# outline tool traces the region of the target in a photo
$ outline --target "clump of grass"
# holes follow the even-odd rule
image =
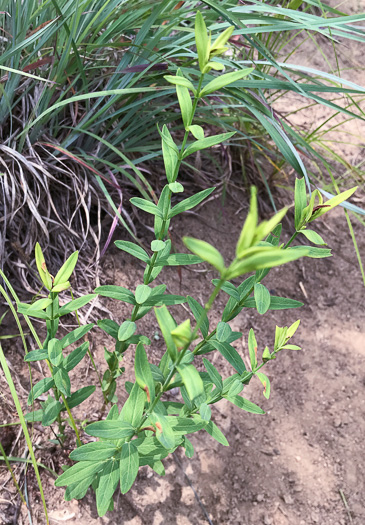
[[[269,174],[262,169],[262,159],[266,158],[274,174],[290,167],[306,179],[308,189],[324,181],[321,173],[329,151],[321,127],[309,134],[295,128],[286,117],[272,110],[275,99],[290,91],[308,100],[308,104],[324,105],[348,118],[362,117],[358,102],[364,94],[363,88],[340,78],[339,73],[304,69],[291,61],[290,42],[304,33],[314,40],[317,35],[333,43],[334,53],[339,52],[339,41],[364,41],[364,30],[357,24],[365,19],[363,14],[349,16],[319,1],[265,2],[253,1],[227,6],[215,1],[184,3],[173,0],[147,2],[132,0],[127,5],[119,0],[37,1],[17,2],[3,0],[0,16],[2,35],[0,43],[1,95],[0,105],[1,197],[0,204],[1,221],[0,256],[9,272],[11,265],[19,281],[33,294],[36,288],[32,257],[36,238],[61,258],[54,263],[59,266],[65,253],[81,247],[81,259],[87,278],[95,277],[95,267],[89,263],[98,259],[103,249],[100,245],[102,234],[107,245],[118,222],[135,239],[137,234],[130,211],[124,204],[134,191],[154,202],[157,180],[149,174],[161,150],[155,123],[167,124],[173,134],[179,134],[182,128],[172,90],[162,78],[166,73],[174,74],[179,66],[186,77],[195,82],[193,64],[197,57],[193,44],[193,6],[200,5],[213,36],[229,25],[234,25],[231,56],[212,59],[223,67],[238,69],[253,65],[254,69],[250,76],[222,89],[197,107],[197,120],[211,126],[237,131],[236,138],[226,144],[242,162],[245,177],[262,180],[275,209]],[[199,163],[187,160],[182,167],[190,175],[200,171]],[[312,159],[319,167],[307,172],[302,161],[303,155]],[[335,99],[346,94],[348,103],[344,107]],[[226,176],[221,186],[226,191],[229,181]],[[207,75],[207,82],[216,76],[214,71]]]

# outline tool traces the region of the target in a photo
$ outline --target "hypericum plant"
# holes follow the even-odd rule
[[[304,179],[297,179],[295,187],[295,231],[286,245],[280,243],[281,222],[288,208],[280,211],[268,221],[258,222],[256,189],[252,187],[250,208],[236,247],[236,257],[228,265],[216,248],[204,241],[189,237],[182,239],[192,254],[171,253],[171,242],[167,237],[171,219],[203,201],[215,188],[204,190],[173,205],[172,196],[185,190],[177,180],[180,165],[188,155],[230,139],[233,133],[205,137],[203,128],[193,122],[198,100],[248,74],[251,68],[224,74],[205,84],[204,76],[211,69],[221,70],[221,65],[213,59],[225,51],[233,28],[228,28],[212,43],[202,16],[197,13],[195,32],[200,72],[196,84],[189,80],[179,70],[176,76],[165,76],[166,80],[175,85],[185,131],[181,146],[176,145],[166,125],[160,130],[167,182],[160,195],[157,205],[141,198],[131,198],[133,205],[154,216],[155,239],[151,243],[151,255],[138,245],[127,241],[116,241],[117,247],[143,261],[146,265],[142,283],[133,291],[120,286],[102,286],[94,290],[97,294],[132,304],[131,316],[120,325],[111,319],[99,320],[98,325],[116,340],[114,352],[104,351],[108,367],[103,377],[102,386],[105,401],[113,404],[106,419],[89,424],[84,431],[98,440],[77,447],[69,457],[76,462],[56,480],[56,486],[67,486],[65,500],[83,497],[91,485],[96,493],[97,508],[100,517],[113,508],[113,495],[119,482],[123,495],[132,487],[141,466],[147,465],[160,474],[164,473],[162,460],[179,447],[183,447],[187,456],[192,457],[194,452],[192,444],[186,436],[203,429],[223,445],[228,445],[227,439],[211,419],[211,406],[224,398],[249,413],[264,414],[263,410],[240,395],[244,387],[255,376],[263,383],[265,397],[270,396],[270,381],[261,369],[283,349],[298,350],[290,341],[299,326],[299,320],[290,326],[276,328],[273,346],[259,351],[254,331],[249,331],[248,344],[251,369],[247,370],[242,357],[232,344],[243,335],[232,330],[229,324],[245,307],[254,308],[262,315],[268,311],[300,307],[302,303],[291,299],[272,296],[262,281],[271,268],[305,256],[317,258],[331,256],[329,249],[310,246],[290,246],[296,236],[303,233],[312,244],[325,245],[319,234],[307,228],[308,224],[351,196],[356,188],[346,191],[323,204],[323,198],[316,189],[308,201]],[[37,419],[47,426],[58,418],[62,436],[64,422],[59,414],[66,409],[79,442],[76,425],[70,410],[86,397],[81,389],[72,394],[68,373],[86,354],[88,343],[82,345],[65,357],[62,350],[91,330],[92,325],[78,328],[60,340],[56,338],[59,317],[76,310],[96,296],[88,295],[59,307],[58,293],[69,286],[68,280],[76,263],[77,254],[72,255],[54,278],[48,273],[41,250],[37,246],[36,261],[42,282],[50,292],[49,297],[30,305],[20,306],[20,312],[47,319],[47,336],[43,348],[29,353],[26,361],[47,359],[51,375],[34,386],[30,395],[30,402],[53,387],[54,392],[40,410],[32,413],[28,418]],[[212,281],[214,287],[204,307],[191,296],[166,294],[166,285],[150,286],[164,267],[208,262],[220,275]],[[151,343],[147,337],[137,334],[137,322],[153,309],[166,345],[166,350],[157,366],[149,362],[145,347]],[[135,382],[125,384],[129,397],[121,409],[116,404],[117,378],[124,370],[121,365],[125,352],[135,344]],[[232,375],[224,379],[208,358],[203,357],[204,373],[197,369],[197,356],[206,355],[217,350],[235,371]],[[219,324],[211,330],[208,314],[220,290],[229,296]],[[191,325],[190,317],[178,325],[167,306],[187,303],[195,320],[195,326]],[[166,400],[163,395],[177,387],[181,395],[179,401]],[[252,272],[237,288],[230,280]],[[86,387],[88,396],[95,387]]]

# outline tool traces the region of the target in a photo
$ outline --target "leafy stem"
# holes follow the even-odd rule
[[[215,299],[222,287],[225,281],[224,276],[222,276],[212,293],[207,302],[204,309],[198,320],[194,330],[192,332],[189,339],[185,345],[178,354],[177,358],[164,382],[160,391],[156,396],[153,402],[146,413],[143,417],[142,421],[135,433],[137,434],[141,431],[144,424],[150,413],[152,413],[154,409],[161,397],[163,393],[165,393],[171,381],[176,373],[177,369],[181,362],[189,347],[195,338],[202,323],[204,319],[206,313],[208,313],[212,306]]]

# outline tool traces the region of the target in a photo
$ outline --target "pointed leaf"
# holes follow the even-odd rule
[[[214,267],[221,273],[225,271],[224,260],[222,256],[217,249],[210,244],[204,241],[189,237],[183,237],[183,241],[186,247],[191,251],[197,255],[202,259],[210,264]]]
[[[58,285],[64,283],[68,281],[76,265],[78,258],[78,251],[75,251],[65,262],[60,269],[56,275],[53,282],[53,290],[56,285]]]
[[[202,90],[200,94],[202,97],[219,90],[226,86],[231,84],[249,75],[255,68],[246,68],[241,70],[220,75],[206,85]]]
[[[119,240],[120,241],[115,241],[115,245],[120,249],[145,262],[149,262],[149,257],[145,250],[138,245],[132,242]],[[95,290],[95,292],[99,293],[100,288],[106,288],[105,285],[104,287],[100,287]],[[130,291],[126,289],[122,289],[127,291],[128,292]]]
[[[123,443],[121,454],[120,463],[120,483],[121,493],[124,494],[128,492],[132,486],[137,476],[139,468],[139,454],[137,449],[133,442]]]
[[[193,208],[199,204],[215,190],[215,187],[214,187],[199,192],[192,196],[182,201],[176,205],[172,208],[169,214],[169,219],[185,211],[189,210]]]
[[[265,314],[270,307],[270,293],[268,289],[263,285],[258,283],[256,283],[254,287],[254,296],[258,313],[262,315]]]
[[[230,139],[237,132],[228,132],[230,133],[225,133],[213,136],[207,137],[203,139],[198,140],[189,145],[185,150],[183,154],[184,160],[188,156],[198,151],[212,147]]]

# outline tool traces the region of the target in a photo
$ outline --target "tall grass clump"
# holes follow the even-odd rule
[[[317,37],[330,44],[326,53],[336,57],[345,43],[364,42],[363,14],[349,16],[319,0],[278,2],[198,1],[155,0],[148,2],[137,0],[28,0],[24,2],[0,0],[0,95],[1,215],[0,258],[3,266],[32,294],[40,283],[32,269],[35,242],[41,240],[45,249],[52,248],[54,267],[61,266],[64,254],[80,248],[86,281],[94,277],[95,268],[91,264],[105,252],[101,240],[107,244],[118,223],[136,240],[137,235],[133,211],[126,203],[131,195],[139,195],[156,203],[156,190],[161,186],[159,157],[161,150],[156,123],[167,125],[173,136],[183,133],[173,89],[164,82],[164,74],[174,75],[179,67],[186,78],[196,81],[193,21],[196,7],[201,9],[213,38],[230,25],[234,28],[230,40],[231,52],[223,57],[212,57],[216,68],[206,75],[206,81],[214,80],[217,69],[238,70],[253,66],[251,74],[229,86],[224,86],[197,107],[196,120],[213,129],[217,126],[237,135],[224,144],[239,163],[247,184],[261,180],[268,191],[272,207],[276,209],[269,174],[287,173],[286,166],[305,179],[308,191],[317,186],[333,193],[336,176],[321,127],[310,135],[295,128],[286,117],[273,110],[275,99],[289,92],[297,94],[302,105],[324,105],[347,119],[364,118],[359,103],[364,95],[364,88],[342,78],[338,70],[329,72],[301,66],[293,61],[292,51],[310,37],[316,50]],[[185,159],[182,170],[204,188],[212,182],[225,191],[229,188],[230,161],[225,170],[213,170],[198,177],[201,164]],[[351,175],[361,176],[361,167],[351,170]],[[302,162],[311,158],[309,169]],[[352,212],[362,213],[352,205]]]

